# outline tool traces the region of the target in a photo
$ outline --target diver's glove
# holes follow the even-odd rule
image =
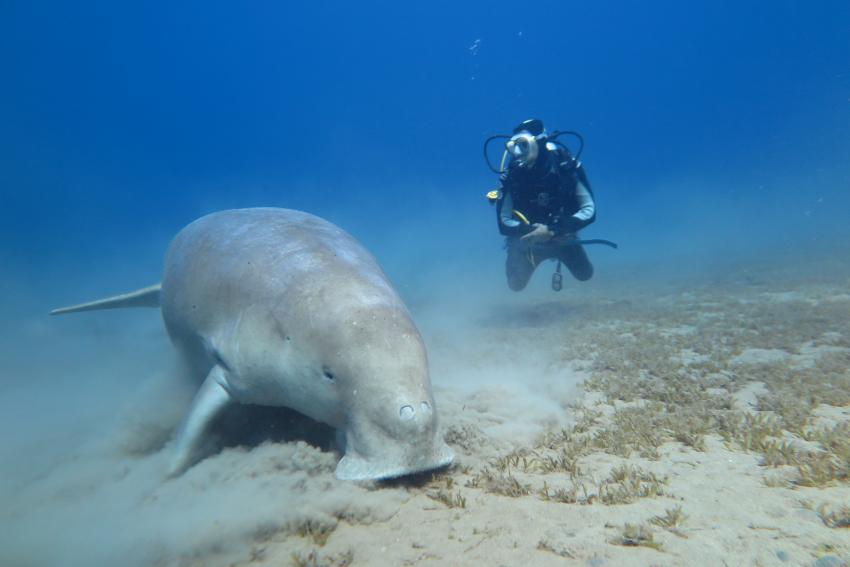
[[[533,230],[521,237],[521,241],[526,244],[530,245],[545,242],[554,237],[554,232],[550,230],[547,225],[540,223],[534,223]]]

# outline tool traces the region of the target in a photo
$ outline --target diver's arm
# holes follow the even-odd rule
[[[523,223],[514,213],[512,196],[510,190],[502,187],[502,197],[498,203],[497,211],[498,215],[499,229],[501,234],[507,236],[522,236],[532,230],[528,225]]]
[[[574,233],[595,221],[596,212],[594,199],[589,189],[579,180],[576,184],[575,194],[579,205],[579,210],[572,215],[561,219],[552,227],[557,235]]]

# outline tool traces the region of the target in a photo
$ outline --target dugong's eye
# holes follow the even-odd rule
[[[328,368],[324,368],[323,371],[323,375],[326,379],[331,381],[335,381],[336,377],[333,372],[331,372]]]

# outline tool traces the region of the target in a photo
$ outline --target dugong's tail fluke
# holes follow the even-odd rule
[[[153,307],[155,308],[160,306],[160,296],[161,284],[156,284],[151,286],[130,292],[93,301],[72,306],[55,309],[49,313],[54,315],[92,310],[112,309],[136,307]]]

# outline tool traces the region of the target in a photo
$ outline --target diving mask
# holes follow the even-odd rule
[[[525,131],[514,134],[506,144],[506,150],[511,157],[514,163],[521,167],[529,167],[533,165],[539,154],[539,147],[536,137]]]

